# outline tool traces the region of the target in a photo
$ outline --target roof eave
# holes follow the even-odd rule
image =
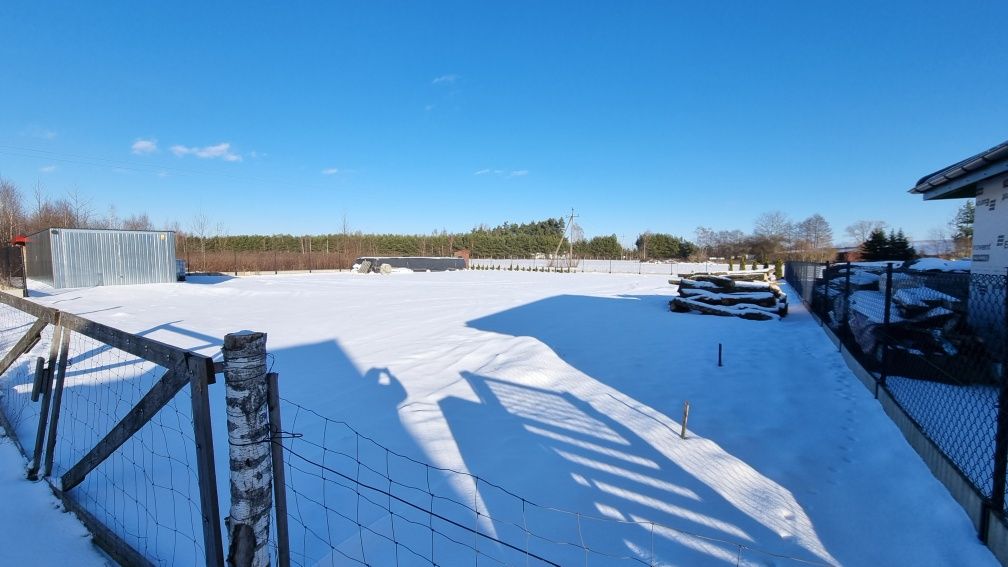
[[[925,200],[949,199],[958,198],[975,198],[977,183],[986,179],[1008,172],[1008,159],[1004,159],[970,171],[958,170],[958,175],[953,175],[951,171],[948,176],[932,176],[920,182],[908,191],[914,194],[921,194]]]

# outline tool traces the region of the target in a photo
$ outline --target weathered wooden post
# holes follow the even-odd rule
[[[272,494],[271,434],[267,409],[268,395],[265,333],[244,332],[226,335],[223,348],[229,448],[231,507],[226,523],[229,538],[227,564],[238,567],[261,567],[270,565],[268,542]]]
[[[681,427],[680,437],[685,440],[687,432],[687,424],[689,415],[690,407],[689,401],[688,400],[684,402],[683,413],[683,417]]]

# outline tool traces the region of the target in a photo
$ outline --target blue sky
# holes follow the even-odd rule
[[[1008,79],[1004,30],[1006,2],[847,2],[831,4],[815,2],[518,2],[83,3],[7,2],[0,5],[0,173],[29,192],[37,182],[56,196],[75,186],[102,212],[113,202],[121,215],[145,210],[158,224],[176,219],[184,226],[200,211],[232,233],[335,233],[345,212],[352,228],[366,231],[426,233],[558,216],[574,207],[588,236],[616,233],[628,241],[644,229],[692,236],[697,225],[749,231],[758,213],[778,209],[797,219],[821,212],[842,241],[843,227],[858,219],[883,219],[920,239],[946,222],[959,202],[925,202],[905,192],[918,177],[1007,139]]]

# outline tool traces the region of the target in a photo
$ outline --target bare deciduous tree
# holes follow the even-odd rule
[[[866,242],[875,230],[884,230],[887,225],[884,221],[878,220],[859,220],[845,228],[845,234],[852,239],[855,246],[859,246]]]
[[[122,221],[122,228],[126,230],[153,230],[153,224],[150,220],[146,212],[135,214],[129,216]]]
[[[13,238],[17,234],[24,230],[24,213],[21,194],[16,185],[8,180],[0,178],[0,234],[9,243]]]
[[[210,221],[206,214],[201,211],[194,216],[190,223],[190,228],[193,235],[199,239],[201,255],[202,271],[206,271],[206,245],[210,229]]]
[[[798,224],[800,237],[808,247],[814,250],[819,250],[825,248],[831,248],[833,238],[832,229],[824,217],[817,212]]]

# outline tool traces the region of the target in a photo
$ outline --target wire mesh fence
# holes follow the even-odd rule
[[[175,397],[73,489],[74,496],[81,506],[152,563],[166,565],[205,563],[192,416],[187,389]],[[85,456],[141,399],[167,369],[80,334],[70,333],[68,361],[56,440],[52,476],[60,477]]]
[[[618,518],[574,512],[534,502],[480,476],[428,464],[392,450],[341,421],[334,420],[289,400],[281,399],[285,433],[274,439],[284,450],[291,565],[519,565],[538,566],[583,565],[588,566],[663,565],[672,560],[686,564],[783,565],[825,565],[822,561],[779,554],[759,548],[751,542],[728,541],[686,531],[638,517]]]
[[[971,483],[979,495],[999,509],[1004,509],[1005,481],[1005,453],[998,450],[997,429],[1001,417],[999,401],[1008,360],[1005,329],[1006,275],[916,271],[895,263],[865,263],[817,264],[796,262],[787,264],[786,278],[824,325],[828,326],[863,367],[875,376],[877,388],[884,389]]]
[[[0,421],[29,460],[28,477],[46,478],[69,509],[77,513],[93,531],[97,542],[119,562],[161,565],[211,563],[208,555],[202,481],[208,476],[198,465],[192,397],[185,377],[174,382],[183,390],[162,390],[169,378],[185,371],[177,362],[198,356],[6,295],[0,295]]]
[[[40,404],[30,402],[34,379],[34,362],[38,356],[46,355],[52,339],[53,330],[51,326],[44,330],[38,343],[24,355],[17,358],[0,379],[0,412],[15,434],[15,438],[22,447],[33,444],[40,413]],[[10,351],[18,341],[31,328],[37,317],[0,303],[0,356]]]

